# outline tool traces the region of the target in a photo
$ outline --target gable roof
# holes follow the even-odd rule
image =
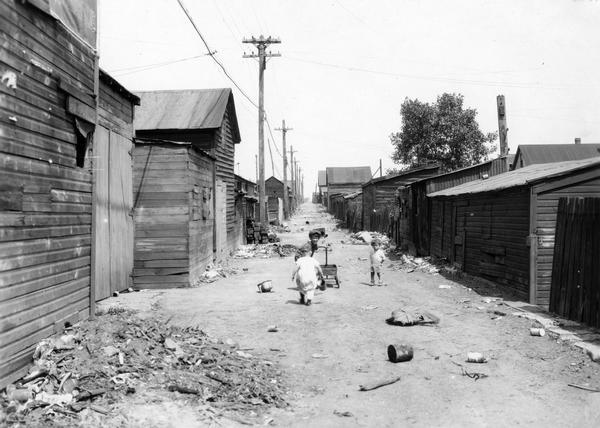
[[[432,164],[430,165],[426,165],[403,171],[398,173],[390,174],[385,176],[374,178],[363,184],[363,187],[378,183],[401,178],[407,178],[407,179],[413,175],[416,175],[416,177],[412,177],[411,182],[419,180],[423,178],[430,177],[437,174],[439,170],[440,166],[437,164]]]
[[[429,194],[430,197],[443,196],[452,196],[503,190],[513,187],[528,185],[551,178],[564,175],[571,172],[584,169],[589,167],[600,166],[600,157],[587,159],[563,162],[536,164],[521,168],[501,174],[482,180],[476,180]]]
[[[322,170],[318,171],[318,186],[326,186],[327,184],[327,179],[326,172],[325,170]]]
[[[512,168],[518,168],[522,166],[516,164],[521,158],[523,163],[523,167],[535,164],[539,164],[584,159],[600,156],[600,144],[528,144],[526,145],[519,145],[515,157]]]
[[[265,180],[265,184],[268,181],[275,181],[279,186],[280,184],[282,188],[283,186],[283,182],[274,176],[272,176]],[[288,189],[291,189],[291,185],[289,184],[287,185]]]
[[[225,116],[226,110],[230,108],[233,137],[237,144],[240,140],[240,135],[232,92],[230,88],[215,89],[173,90],[136,92],[136,95],[140,97],[141,105],[135,110],[134,129],[139,130],[193,130],[216,129],[221,127]]]
[[[368,166],[362,166],[358,167],[326,167],[326,181],[327,185],[344,184],[363,184],[371,179],[371,168]]]

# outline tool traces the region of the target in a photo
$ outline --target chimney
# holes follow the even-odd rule
[[[581,144],[581,138],[577,137],[574,139],[574,143],[577,145]]]

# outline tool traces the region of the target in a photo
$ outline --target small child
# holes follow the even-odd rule
[[[376,272],[378,279],[378,285],[380,286],[383,284],[381,278],[381,270],[383,263],[385,259],[385,255],[380,242],[378,239],[374,239],[371,243],[370,256],[370,261],[371,267],[370,274],[371,278],[370,285],[374,287],[374,282],[375,274]]]
[[[300,303],[310,306],[314,297],[314,292],[319,280],[317,279],[323,275],[319,262],[314,258],[309,256],[306,250],[300,249],[298,255],[299,257],[296,261],[296,266],[292,274],[292,282],[295,278],[297,287],[300,294]]]

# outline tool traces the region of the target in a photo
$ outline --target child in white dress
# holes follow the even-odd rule
[[[296,261],[296,266],[292,274],[292,282],[295,278],[297,287],[300,294],[300,303],[310,306],[314,297],[315,290],[318,284],[319,279],[323,274],[319,262],[312,257],[308,256],[306,251],[301,249],[298,255],[300,256]]]

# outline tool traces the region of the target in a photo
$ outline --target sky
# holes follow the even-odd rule
[[[519,144],[571,144],[577,136],[585,143],[600,143],[600,0],[212,0],[182,0],[215,57],[245,94],[241,93],[207,53],[207,49],[176,0],[98,0],[98,47],[101,66],[129,90],[194,89],[233,87],[242,142],[236,146],[236,173],[255,181],[255,156],[258,152],[258,90],[258,61],[242,56],[254,52],[253,45],[241,43],[243,39],[261,35],[279,38],[282,43],[271,45],[271,51],[282,55],[269,59],[265,73],[265,109],[272,133],[265,127],[265,178],[273,175],[272,156],[275,176],[282,178],[281,133],[276,130],[286,120],[288,149],[292,145],[305,177],[306,196],[316,188],[317,171],[329,166],[370,166],[374,174],[381,159],[384,171],[395,166],[390,157],[393,151],[389,136],[401,128],[400,106],[406,97],[432,103],[443,92],[463,94],[465,107],[477,109],[477,120],[483,133],[498,131],[496,96],[505,95],[510,153],[515,153]]]

